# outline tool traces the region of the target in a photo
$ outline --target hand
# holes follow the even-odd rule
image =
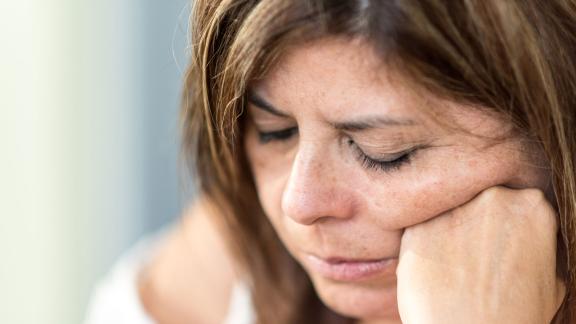
[[[565,292],[565,286],[556,276],[556,236],[558,228],[555,211],[539,189],[514,190],[503,187],[493,187],[484,191],[467,203],[428,221],[406,229],[402,238],[399,264],[397,268],[399,312],[403,323],[413,324],[454,323],[539,323],[550,323],[562,302]]]

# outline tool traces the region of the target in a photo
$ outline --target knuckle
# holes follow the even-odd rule
[[[486,189],[480,193],[477,200],[480,202],[484,203],[492,201],[497,197],[499,192],[500,188],[496,187],[492,187],[487,189]]]
[[[523,189],[520,195],[521,199],[519,203],[533,210],[545,211],[550,212],[554,210],[552,206],[547,199],[544,192],[542,190],[534,188],[530,188],[528,189]]]
[[[475,200],[477,204],[483,206],[487,208],[490,207],[494,207],[495,202],[500,200],[507,193],[507,189],[499,186],[491,187],[484,190],[479,194]]]
[[[543,191],[539,189],[535,188],[529,188],[521,190],[521,195],[523,198],[525,202],[535,205],[546,201],[546,199]]]
[[[490,198],[491,198],[495,197],[499,195],[503,189],[501,187],[497,186],[493,187],[491,187],[483,191],[482,195],[485,197]]]
[[[500,186],[496,186],[484,190],[478,197],[477,201],[483,208],[492,209],[499,209],[503,208],[506,212],[508,216],[519,216],[517,217],[533,215],[529,217],[546,223],[541,225],[549,225],[549,222],[557,223],[557,219],[556,212],[551,204],[546,197],[544,191],[538,188],[512,189]]]
[[[540,225],[557,231],[558,227],[558,220],[557,214],[550,202],[547,199],[545,194],[542,190],[535,188],[530,188],[528,189],[523,189],[521,195],[522,199],[520,202],[525,208],[530,210],[530,214],[535,221]]]

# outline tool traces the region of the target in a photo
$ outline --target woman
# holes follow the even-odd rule
[[[216,227],[223,233],[210,235],[217,243],[224,237],[232,258],[221,256],[219,263],[233,262],[238,272],[237,278],[215,266],[186,268],[209,246],[194,241],[195,254],[188,254],[175,243],[156,255],[176,261],[151,262],[150,268],[190,269],[172,281],[173,287],[190,280],[203,287],[220,282],[220,288],[183,293],[173,303],[162,303],[146,288],[161,271],[150,271],[140,290],[149,313],[156,318],[186,318],[168,310],[179,303],[194,323],[218,321],[222,303],[234,280],[248,287],[257,323],[572,323],[574,307],[576,180],[574,170],[576,135],[570,128],[576,116],[576,2],[572,1],[428,0],[380,1],[373,0],[327,1],[278,0],[256,1],[197,0],[192,19],[193,56],[185,87],[183,116],[185,156],[192,157],[204,202],[199,204],[194,231]]]

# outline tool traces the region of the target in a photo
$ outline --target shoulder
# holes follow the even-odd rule
[[[170,324],[185,323],[251,323],[251,307],[248,289],[242,285],[237,285],[236,269],[220,235],[203,208],[195,207],[187,212],[177,226],[158,237],[144,240],[122,258],[95,291],[91,304],[86,324],[113,323],[136,323],[141,324],[157,322]],[[247,320],[238,322],[242,318]]]
[[[163,238],[162,234],[143,239],[121,257],[119,259],[105,277],[95,286],[88,308],[85,324],[125,323],[144,324],[153,323],[152,319],[146,313],[140,301],[138,289],[138,275],[143,265],[149,260],[155,249]]]
[[[171,233],[142,272],[140,280],[140,295],[143,303],[148,312],[160,322],[172,324],[183,323],[221,323],[226,315],[231,294],[236,277],[235,265],[225,246],[223,239],[212,220],[213,215],[208,214],[208,209],[198,203],[185,213],[178,225]]]

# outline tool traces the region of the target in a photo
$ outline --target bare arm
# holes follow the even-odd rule
[[[196,323],[203,324],[221,323],[224,319],[228,310],[228,306],[235,275],[231,258],[215,225],[210,219],[209,209],[201,203],[197,203],[186,212],[181,222],[170,234],[160,247],[151,262],[141,274],[139,286],[141,299],[148,313],[157,321],[164,324]]]

